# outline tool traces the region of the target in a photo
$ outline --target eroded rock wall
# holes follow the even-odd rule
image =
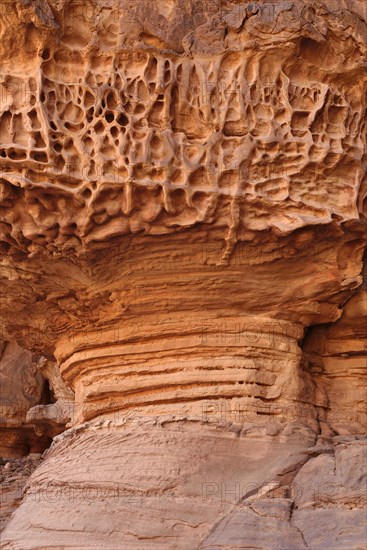
[[[366,537],[359,526],[364,513],[362,493],[365,455],[363,393],[363,318],[362,260],[366,239],[366,7],[362,1],[207,2],[191,1],[139,1],[11,0],[1,18],[2,89],[5,100],[1,104],[1,270],[4,332],[28,349],[45,355],[43,373],[50,372],[58,402],[29,412],[40,428],[57,437],[25,488],[23,501],[4,532],[4,549],[51,547],[97,549],[288,548],[339,549],[364,547]],[[340,407],[348,411],[342,423],[337,418]],[[18,48],[14,48],[9,27],[16,33]],[[56,359],[58,370],[46,367]]]
[[[245,239],[248,232],[272,228],[285,235],[300,227],[357,219],[364,195],[357,196],[365,177],[361,162],[364,152],[366,128],[365,108],[366,77],[363,65],[366,53],[366,34],[363,5],[355,2],[352,10],[337,10],[335,2],[299,1],[255,3],[221,2],[159,3],[148,18],[148,2],[50,1],[31,6],[29,2],[7,2],[8,13],[3,16],[3,68],[0,125],[3,138],[0,161],[3,172],[3,246],[12,253],[16,249],[30,252],[74,254],[87,245],[131,233],[166,234],[201,223],[222,226],[225,245],[221,259],[228,260],[236,241]],[[28,38],[27,45],[15,51],[8,44],[7,25]]]
[[[332,429],[341,434],[358,433],[365,433],[367,424],[366,409],[367,386],[366,381],[367,353],[366,347],[367,337],[366,331],[367,301],[366,289],[362,288],[348,301],[344,308],[342,317],[335,324],[320,326],[311,330],[304,344],[304,349],[311,364],[319,391],[319,404],[323,414],[323,420],[327,422]]]
[[[44,450],[48,442],[43,438],[38,438],[31,423],[27,421],[27,414],[30,409],[44,400],[45,388],[45,381],[37,367],[37,361],[32,357],[32,353],[23,349],[15,343],[3,341],[0,344],[0,432],[1,436],[0,457],[13,457],[25,455],[31,451]]]

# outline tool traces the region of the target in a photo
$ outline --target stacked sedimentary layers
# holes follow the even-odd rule
[[[11,0],[1,14],[2,58],[0,119],[2,316],[5,336],[59,365],[52,377],[60,407],[35,409],[27,417],[53,435],[68,421],[68,431],[56,437],[44,461],[29,480],[22,503],[4,533],[4,548],[172,549],[269,548],[357,549],[363,546],[361,480],[363,476],[365,415],[362,376],[365,362],[361,321],[366,292],[361,288],[363,252],[366,243],[367,17],[364,1],[207,2],[192,0],[148,1],[77,0]],[[339,405],[351,413],[340,422]]]

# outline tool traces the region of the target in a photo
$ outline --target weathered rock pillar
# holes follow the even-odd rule
[[[8,102],[1,105],[0,126],[5,136],[0,154],[2,201],[1,265],[4,336],[57,362],[60,374],[75,402],[69,429],[58,436],[29,481],[22,503],[4,532],[3,549],[72,548],[137,550],[247,548],[356,548],[362,544],[360,478],[363,450],[361,419],[341,432],[326,409],[338,406],[316,365],[312,337],[307,357],[301,347],[309,326],[337,323],[344,306],[360,286],[365,233],[366,151],[366,36],[363,4],[342,1],[342,13],[332,0],[254,3],[190,1],[156,2],[154,14],[149,1],[88,0],[81,5],[73,1],[39,0],[36,6],[15,0],[2,23],[17,30],[20,47],[17,53],[5,32],[2,50],[6,74],[2,81]],[[354,457],[354,471],[345,465],[347,453]]]

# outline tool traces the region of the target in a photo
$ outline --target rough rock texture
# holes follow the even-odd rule
[[[37,452],[42,451],[49,446],[52,437],[62,432],[74,416],[74,394],[63,382],[56,363],[34,355],[12,342],[0,341],[0,432],[1,436],[0,451],[0,457],[19,457],[31,452]]]
[[[364,433],[367,425],[367,380],[366,376],[367,358],[367,285],[365,284],[345,305],[342,316],[336,323],[329,325],[323,325],[311,329],[303,346],[315,374],[315,380],[320,391],[319,401],[320,409],[324,414],[323,420],[339,433]]]
[[[69,422],[27,484],[21,504],[3,534],[3,548],[174,549],[265,548],[360,549],[364,547],[362,487],[365,474],[363,386],[363,310],[362,266],[366,235],[366,169],[367,15],[365,1],[303,0],[263,2],[178,0],[148,1],[88,0],[11,0],[1,12],[2,100],[0,107],[1,263],[2,320],[6,337],[58,364],[51,368],[58,403],[28,412],[28,419],[40,418],[39,428],[54,436]],[[337,418],[340,407],[349,410],[344,419]]]
[[[4,548],[31,549],[42,547],[79,548],[98,550],[102,548],[141,550],[170,548],[215,550],[238,548],[343,550],[347,548],[362,549],[365,541],[366,469],[366,440],[356,436],[338,436],[330,439],[327,444],[318,441],[315,432],[301,425],[288,424],[284,427],[274,424],[246,427],[229,423],[218,425],[175,420],[160,421],[137,418],[123,421],[93,421],[58,436],[42,465],[34,473],[28,483],[24,500],[4,534]]]
[[[49,443],[48,439],[37,437],[32,423],[27,420],[27,413],[32,407],[44,401],[45,397],[45,390],[44,379],[38,370],[37,363],[30,352],[13,343],[2,341],[0,347],[0,457],[6,457],[21,456],[31,451],[43,450]]]
[[[41,455],[37,453],[33,453],[24,458],[0,459],[0,532],[2,531],[11,518],[13,513],[21,501],[24,487],[28,479],[37,466],[41,464]]]
[[[33,407],[27,412],[27,421],[35,425],[36,433],[53,437],[58,434],[64,431],[66,425],[71,422],[74,416],[74,394],[71,389],[67,387],[63,381],[56,363],[48,360],[43,357],[39,361],[38,366],[39,370],[48,382],[52,398],[51,403],[45,404],[40,404]]]

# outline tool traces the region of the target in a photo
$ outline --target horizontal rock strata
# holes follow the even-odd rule
[[[1,57],[0,92],[0,276],[4,337],[43,357],[39,370],[49,383],[52,401],[32,401],[25,421],[55,441],[24,488],[23,499],[3,533],[2,546],[5,550],[47,548],[132,550],[254,548],[360,550],[366,541],[362,527],[365,448],[364,353],[365,282],[362,273],[366,234],[366,166],[367,14],[364,2],[348,0],[257,2],[193,0],[84,0],[11,0],[0,14]]]

